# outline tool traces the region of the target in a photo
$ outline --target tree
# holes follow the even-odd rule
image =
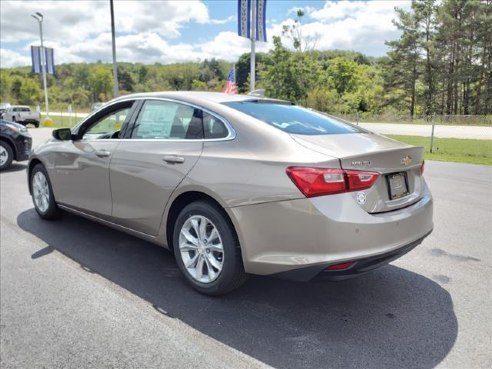
[[[42,98],[42,92],[39,86],[34,80],[30,79],[23,79],[20,89],[20,94],[19,99],[20,103],[28,105],[34,104],[39,102]]]
[[[331,61],[327,72],[330,83],[335,89],[340,96],[348,92],[353,92],[357,89],[359,76],[359,68],[358,64],[353,61],[347,59],[342,57],[337,57]]]
[[[220,63],[214,58],[210,60],[210,61],[206,59],[201,63],[200,68],[200,74],[199,79],[204,82],[209,81],[215,79],[220,80],[224,80],[224,75],[221,69]]]
[[[3,70],[4,71],[0,71],[0,100],[1,102],[5,101],[6,102],[10,100],[10,97],[12,85],[12,79],[9,74],[5,71]]]
[[[280,37],[274,37],[274,49],[269,52],[268,59],[270,64],[260,67],[260,77],[261,77],[268,96],[284,99],[303,104],[306,104],[308,93],[321,83],[326,83],[326,78],[323,74],[318,52],[292,52],[288,50],[282,45]]]
[[[320,35],[311,36],[307,36],[303,35],[302,22],[305,12],[301,9],[296,10],[296,18],[292,24],[284,24],[282,27],[282,35],[290,40],[294,49],[299,52],[311,51],[315,49],[320,36]]]
[[[434,97],[435,93],[434,75],[436,71],[434,59],[435,45],[435,37],[437,24],[436,15],[436,9],[435,0],[421,0],[412,2],[412,7],[415,12],[415,16],[418,24],[419,38],[418,37],[419,46],[425,51],[425,69],[424,73],[425,93],[425,115],[432,115],[435,111]]]
[[[123,92],[133,92],[134,90],[134,82],[133,77],[130,71],[130,66],[122,65],[118,65],[118,78],[119,90]]]
[[[407,92],[410,97],[410,102],[408,108],[410,116],[415,116],[416,100],[416,85],[419,74],[419,53],[418,42],[419,38],[418,25],[418,20],[412,12],[396,8],[398,19],[393,21],[394,25],[403,33],[399,40],[385,42],[391,49],[388,53],[390,60],[390,73],[387,74],[387,78],[391,81],[389,86],[392,87],[402,88]]]
[[[249,92],[249,77],[251,69],[250,67],[251,53],[245,53],[240,56],[238,61],[236,64],[236,82],[240,93]],[[257,76],[256,82],[258,86],[261,86],[261,71],[267,66],[272,64],[269,54],[259,52],[255,54],[256,67],[259,72]]]
[[[492,0],[444,0],[440,2],[433,0],[413,0],[410,12],[398,11],[398,19],[395,23],[402,32],[401,39],[387,43],[391,49],[385,77],[385,85],[391,97],[390,104],[396,103],[396,91],[404,91],[403,98],[409,96],[409,108],[411,112],[422,111],[427,115],[437,112],[444,114],[487,114],[491,112],[492,93],[491,66],[491,56]]]
[[[88,81],[93,101],[106,101],[110,99],[112,95],[113,82],[112,75],[111,71],[108,65],[96,64],[91,70],[90,77],[89,75]]]

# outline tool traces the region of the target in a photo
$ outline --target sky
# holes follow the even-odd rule
[[[250,51],[250,40],[237,36],[237,0],[142,0],[138,1],[114,0],[117,60],[123,62],[135,62],[147,64],[159,63],[164,64],[193,61],[215,58],[235,62],[241,54]],[[38,22],[29,15],[38,12],[43,13],[43,33],[45,46],[55,48],[55,64],[75,62],[112,62],[110,10],[109,0],[96,0],[88,1],[78,0],[36,1],[0,0],[0,67],[8,67],[31,65],[30,46],[40,44]],[[385,41],[399,38],[399,34],[392,22],[395,17],[394,7],[409,9],[410,1],[375,0],[363,1],[280,0],[267,0],[267,42],[257,42],[256,50],[266,52],[273,47],[272,36],[282,36],[282,27],[292,23],[296,16],[297,9],[303,9],[305,13],[302,22],[302,34],[316,49],[323,50],[337,49],[358,51],[371,56],[382,56],[387,52]],[[283,45],[291,46],[290,39],[282,37]]]

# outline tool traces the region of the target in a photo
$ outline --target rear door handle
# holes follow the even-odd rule
[[[185,159],[186,158],[175,155],[166,155],[163,157],[163,161],[164,161],[171,164],[180,163],[184,163]]]
[[[96,156],[101,158],[110,157],[111,155],[112,154],[108,151],[103,149],[104,150],[98,150],[95,152]]]

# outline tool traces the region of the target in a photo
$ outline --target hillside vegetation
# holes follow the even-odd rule
[[[274,47],[268,54],[257,53],[257,88],[264,88],[270,97],[288,99],[300,104],[335,114],[382,115],[482,115],[492,114],[492,4],[492,0],[446,0],[439,2],[432,0],[413,0],[411,11],[398,10],[394,23],[402,32],[400,39],[386,43],[390,49],[386,56],[372,59],[360,53],[348,51],[319,51],[311,49],[306,40],[296,36],[301,34],[303,11],[298,12],[297,22],[285,31],[293,45],[283,45],[278,37],[274,37]],[[213,59],[199,62],[167,65],[153,65],[118,63],[119,94],[166,90],[195,90],[222,91],[231,64]],[[111,100],[113,87],[111,65],[99,62],[90,64],[57,64],[57,75],[48,77],[50,104],[51,109],[65,109],[70,103],[75,110],[88,109],[93,102]],[[0,101],[32,105],[41,104],[43,100],[42,83],[39,75],[32,75],[30,67],[8,68],[0,71]],[[243,54],[236,63],[237,81],[240,92],[248,92],[249,54]]]

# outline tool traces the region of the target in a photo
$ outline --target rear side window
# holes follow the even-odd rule
[[[199,139],[203,138],[201,111],[193,107],[173,102],[148,100],[144,103],[132,133],[132,138],[145,139]]]
[[[227,102],[223,104],[253,117],[279,129],[285,132],[293,134],[312,135],[339,134],[354,133],[362,132],[358,128],[312,110],[293,105],[288,105],[272,102],[268,102],[252,100],[251,101],[233,102]]]
[[[223,122],[216,117],[205,112],[204,111],[203,115],[204,135],[205,139],[212,139],[223,138],[227,137],[229,133],[227,128]]]

